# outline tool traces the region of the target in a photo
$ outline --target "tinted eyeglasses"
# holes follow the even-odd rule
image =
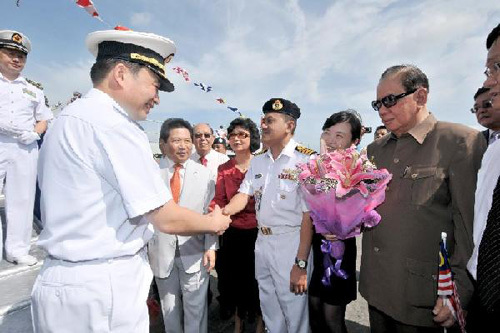
[[[208,139],[213,135],[209,133],[195,133],[195,138],[199,139],[203,137],[207,139]]]
[[[398,100],[407,96],[414,93],[417,89],[413,89],[413,90],[400,94],[396,95],[391,94],[384,97],[380,100],[372,101],[372,106],[374,110],[378,112],[382,106],[382,105],[386,107],[387,108],[389,108],[397,104]]]
[[[492,108],[493,106],[493,102],[490,98],[490,100],[485,100],[480,104],[482,105],[475,105],[470,109],[471,113],[477,113],[479,110],[479,108],[483,108],[487,109],[488,108]]]
[[[485,76],[488,78],[495,74],[499,71],[500,71],[500,62],[495,62],[492,67],[487,67],[484,72]]]
[[[248,133],[242,132],[233,132],[229,134],[228,133],[228,138],[231,139],[237,138],[241,140],[241,139],[245,139],[249,137],[250,135]]]

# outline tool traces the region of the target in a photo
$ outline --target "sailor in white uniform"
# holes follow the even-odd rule
[[[49,254],[35,283],[32,293],[32,316],[34,332],[148,332],[149,324],[146,300],[152,276],[145,248],[153,233],[151,222],[160,231],[174,234],[211,233],[223,231],[231,221],[217,209],[210,215],[201,215],[176,205],[161,177],[158,166],[154,160],[147,137],[137,121],[144,120],[152,107],[159,102],[158,90],[171,92],[175,87],[166,79],[164,63],[169,61],[175,53],[175,44],[168,39],[157,35],[132,31],[111,30],[91,33],[87,38],[87,47],[97,58],[91,70],[91,77],[94,87],[84,97],[73,102],[60,114],[47,134],[41,152],[39,170],[44,227],[38,242]]]
[[[33,265],[37,262],[36,258],[28,254],[30,246],[33,218],[33,209],[35,197],[38,150],[37,141],[47,128],[47,120],[52,119],[52,113],[45,104],[45,98],[42,90],[20,75],[26,64],[27,56],[31,49],[30,40],[20,32],[9,30],[0,30],[0,194],[5,184],[6,230],[5,252],[7,261],[19,264]],[[0,252],[3,247],[1,222],[0,224]]]
[[[253,158],[248,171],[238,193],[223,210],[227,214],[232,215],[240,211],[247,203],[249,196],[254,196],[255,200],[259,232],[255,247],[255,272],[259,287],[260,303],[266,328],[272,333],[295,333],[308,332],[309,328],[307,295],[305,294],[311,270],[311,259],[310,250],[313,230],[307,207],[301,194],[295,172],[296,164],[306,162],[314,152],[313,150],[300,146],[292,139],[296,126],[296,121],[300,116],[300,109],[292,102],[279,98],[274,98],[265,103],[263,107],[264,116],[261,121],[262,133],[262,141],[270,148]]]

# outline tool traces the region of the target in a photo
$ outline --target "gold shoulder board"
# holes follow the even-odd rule
[[[301,153],[306,155],[310,155],[317,154],[317,152],[312,149],[302,146],[296,146],[295,150]]]

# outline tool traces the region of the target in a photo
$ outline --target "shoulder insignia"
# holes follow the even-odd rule
[[[41,83],[37,82],[27,78],[25,78],[28,83],[32,85],[41,90],[43,90],[43,87]]]
[[[310,155],[317,154],[317,152],[312,149],[303,146],[297,145],[299,146],[296,146],[295,150],[301,153],[306,155]]]
[[[268,151],[268,149],[264,149],[266,150],[263,150],[255,154],[254,156],[256,156],[264,154]]]

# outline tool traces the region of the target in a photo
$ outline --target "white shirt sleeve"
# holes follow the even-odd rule
[[[53,118],[53,115],[51,110],[46,106],[45,102],[45,98],[43,92],[40,92],[39,97],[38,104],[35,110],[34,115],[36,121],[40,121],[49,120]]]
[[[253,197],[254,191],[252,184],[252,180],[254,179],[252,164],[252,161],[248,170],[246,174],[244,179],[241,184],[239,190],[240,193],[246,194]]]
[[[110,181],[117,185],[117,190],[121,195],[125,209],[130,218],[142,215],[163,205],[173,198],[168,190],[161,177],[158,165],[153,159],[152,152],[146,137],[139,129],[137,131],[123,130],[115,127],[111,130],[98,133],[100,142],[105,155],[110,163],[115,179]]]

